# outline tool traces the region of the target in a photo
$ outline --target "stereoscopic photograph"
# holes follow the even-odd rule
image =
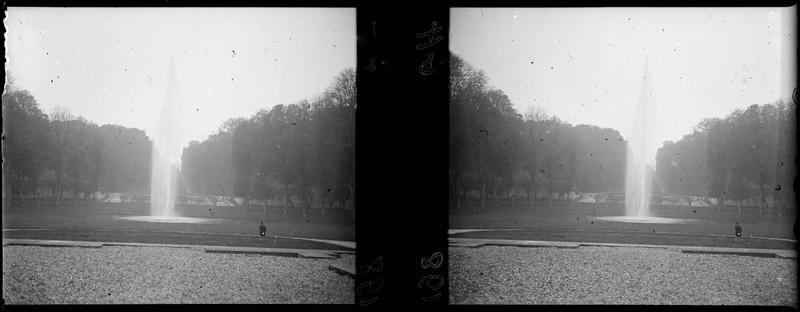
[[[3,302],[10,304],[291,303],[353,304],[354,300],[355,249],[354,158],[356,34],[354,8],[57,8],[9,7],[5,19],[6,74],[2,100],[2,236]]]
[[[797,307],[796,197],[792,187],[796,177],[796,68],[797,30],[796,7],[780,8],[451,8],[449,156],[449,283],[451,304],[767,305]]]

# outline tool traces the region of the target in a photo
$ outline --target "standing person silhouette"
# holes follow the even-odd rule
[[[742,229],[740,223],[737,221],[735,225],[735,233],[736,237],[741,237],[742,231]]]
[[[266,227],[263,222],[263,221],[264,220],[260,221],[259,230],[260,236],[265,236],[266,232]]]

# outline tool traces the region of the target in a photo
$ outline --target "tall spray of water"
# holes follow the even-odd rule
[[[637,217],[650,217],[649,203],[650,205],[653,162],[650,156],[650,151],[654,140],[651,127],[652,123],[652,99],[652,77],[649,71],[647,58],[645,60],[642,88],[639,100],[637,104],[631,136],[628,143],[626,166],[626,180],[625,201],[626,215]]]
[[[178,141],[178,109],[179,101],[175,98],[178,93],[174,61],[171,60],[167,75],[166,97],[159,121],[152,151],[151,194],[151,216],[160,217],[175,217],[174,205],[177,182],[178,158],[180,145]]]

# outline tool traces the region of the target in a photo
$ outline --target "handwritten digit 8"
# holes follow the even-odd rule
[[[434,252],[436,253],[432,254],[430,258],[421,257],[421,265],[422,269],[434,268],[435,269],[439,268],[443,262],[443,256],[441,252]]]

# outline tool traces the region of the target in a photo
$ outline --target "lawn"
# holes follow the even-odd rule
[[[762,211],[760,215],[757,209],[744,209],[741,215],[736,207],[726,207],[717,211],[716,207],[673,207],[657,205],[653,207],[653,216],[689,219],[693,222],[686,224],[658,224],[614,222],[594,219],[594,217],[624,215],[624,206],[620,204],[589,204],[557,202],[537,202],[531,207],[527,202],[512,206],[508,204],[496,206],[490,200],[484,208],[473,204],[450,210],[449,227],[453,229],[522,229],[514,231],[489,231],[462,233],[451,235],[453,237],[490,238],[587,242],[653,244],[715,246],[726,247],[794,249],[795,243],[784,239],[796,240],[793,230],[795,219],[795,213],[784,213],[779,216],[773,211]],[[734,239],[734,225],[737,220],[742,225],[744,238]]]
[[[353,241],[355,236],[355,226],[352,214],[340,211],[326,212],[324,219],[318,210],[311,210],[305,217],[299,209],[289,209],[286,215],[281,207],[268,207],[265,212],[262,207],[221,207],[181,205],[176,208],[177,214],[184,217],[206,218],[207,223],[172,223],[146,222],[127,220],[122,217],[149,215],[149,206],[145,204],[78,202],[76,206],[70,201],[65,201],[59,209],[51,201],[38,206],[31,203],[14,202],[8,207],[3,209],[3,238],[51,239],[155,243],[217,245],[296,248],[335,249],[342,247],[321,243],[275,238],[281,236]],[[265,222],[269,239],[257,236],[260,220]],[[9,229],[41,229],[34,231],[5,231]]]

